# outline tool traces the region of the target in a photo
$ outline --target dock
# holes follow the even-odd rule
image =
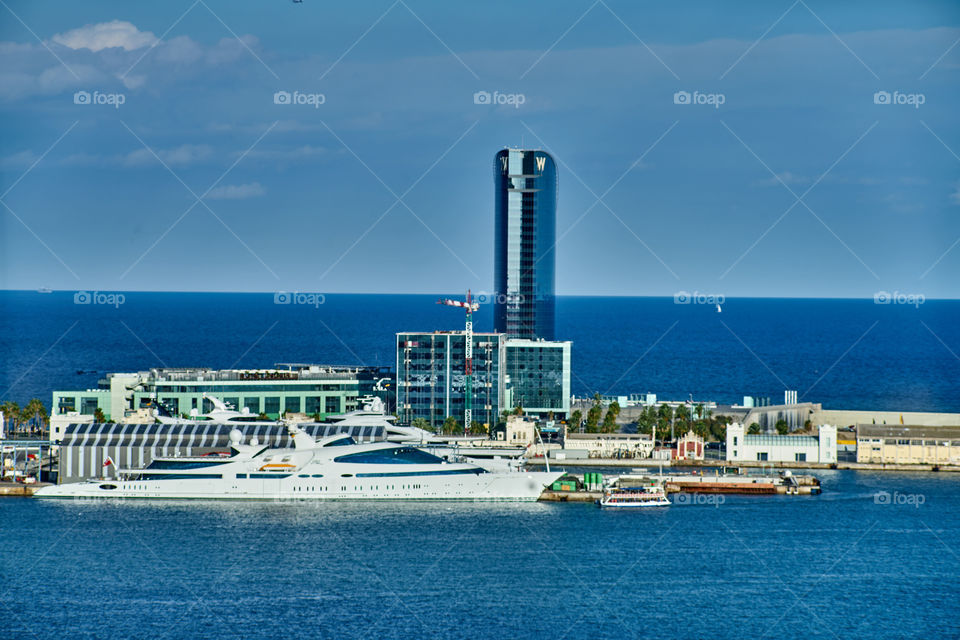
[[[0,482],[0,497],[28,497],[33,496],[35,492],[42,488],[50,485],[50,483],[28,483],[6,482]]]

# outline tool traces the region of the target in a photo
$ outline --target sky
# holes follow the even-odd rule
[[[460,3],[390,0],[361,3],[192,1],[155,3],[2,2],[0,26],[0,289],[365,292],[416,293],[490,290],[493,278],[493,157],[505,145],[546,149],[559,163],[557,286],[561,295],[671,296],[680,291],[722,296],[872,297],[880,290],[942,299],[960,296],[960,5],[955,2],[629,2],[621,1]]]

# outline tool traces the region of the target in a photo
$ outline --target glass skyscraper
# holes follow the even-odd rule
[[[503,149],[496,154],[494,166],[495,186],[495,271],[494,324],[496,332],[504,333],[510,338],[555,340],[555,270],[556,210],[558,183],[556,164],[550,154],[539,150]]]

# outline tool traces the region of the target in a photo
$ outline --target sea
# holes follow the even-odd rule
[[[714,300],[694,294],[683,299],[646,297],[559,297],[557,305],[557,339],[572,341],[572,391],[575,395],[654,393],[661,399],[690,399],[732,404],[749,395],[781,403],[786,389],[796,390],[800,401],[818,402],[830,409],[960,412],[960,300],[918,300],[894,294],[880,300],[726,298],[718,311]],[[36,396],[49,405],[52,391],[94,388],[106,372],[146,370],[157,367],[268,368],[279,362],[394,366],[397,331],[459,330],[465,322],[462,310],[435,304],[440,295],[406,295],[275,293],[37,292],[3,290],[0,294],[0,399],[23,403]],[[492,296],[480,295],[475,331],[492,331]]]
[[[26,498],[0,498],[0,638],[32,638],[192,640],[221,638],[310,639],[336,638],[617,639],[623,638],[760,639],[960,638],[960,495],[957,474],[836,471],[817,471],[824,485],[821,496],[672,496],[672,507],[615,513],[585,503],[275,503],[48,501]]]
[[[817,470],[824,492],[818,496],[672,496],[672,507],[622,513],[574,503],[396,503],[48,501],[0,497],[0,638],[39,638],[191,640],[211,638],[501,638],[572,639],[666,638],[755,639],[960,638],[960,474]],[[746,394],[781,399],[784,388],[829,408],[960,411],[960,302],[874,304],[872,300],[727,299],[722,306],[660,298],[561,297],[558,303],[557,337],[573,341],[573,389],[576,394],[654,392],[660,397],[737,402]],[[423,295],[329,295],[313,298],[264,294],[135,293],[5,292],[0,293],[0,399],[49,398],[52,390],[95,387],[103,373],[168,366],[269,367],[281,361],[393,366],[396,331],[459,329],[464,315]],[[477,330],[491,329],[491,306],[483,302],[477,316]]]

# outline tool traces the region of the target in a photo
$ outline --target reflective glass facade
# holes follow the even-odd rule
[[[497,153],[494,164],[495,192],[495,302],[494,317],[495,331],[513,338],[554,340],[555,335],[555,269],[556,209],[558,184],[556,163],[548,153],[538,150],[504,149]]]
[[[521,406],[529,413],[544,414],[552,411],[558,418],[570,412],[570,364],[571,342],[550,342],[538,340],[507,340],[505,358],[507,379],[506,390],[507,408]]]
[[[417,418],[423,418],[434,428],[440,427],[447,416],[453,416],[462,424],[464,419],[465,399],[465,336],[463,332],[438,332],[434,333],[397,333],[397,417],[402,424],[410,424]],[[502,401],[503,385],[502,379],[503,336],[499,334],[473,333],[473,421],[492,426],[496,422]]]

